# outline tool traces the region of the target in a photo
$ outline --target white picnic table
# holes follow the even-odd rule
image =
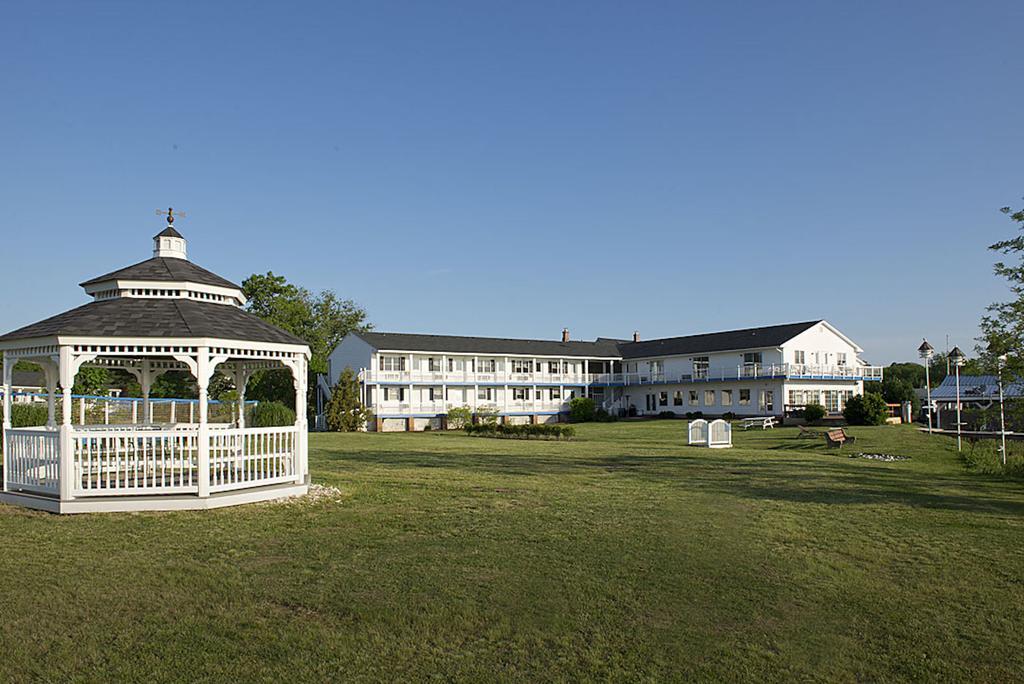
[[[762,430],[774,428],[777,424],[775,417],[771,416],[766,416],[762,417],[754,417],[744,418],[741,425],[742,429],[746,430],[752,427],[756,427],[760,426]]]

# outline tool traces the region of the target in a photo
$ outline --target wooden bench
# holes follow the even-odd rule
[[[853,443],[856,439],[852,436],[847,434],[844,428],[839,428],[826,431],[824,436],[828,446],[831,447],[841,448],[844,443],[848,442]]]
[[[743,419],[741,426],[744,430],[754,427],[760,426],[762,430],[767,429],[771,429],[775,427],[777,423],[774,417],[769,416],[767,417],[754,417]]]

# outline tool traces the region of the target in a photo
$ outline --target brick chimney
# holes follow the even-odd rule
[[[639,331],[634,331],[633,336],[633,342],[639,342],[640,340],[640,335]]]
[[[568,328],[563,328],[562,333],[562,343],[566,343],[570,341],[570,333]]]

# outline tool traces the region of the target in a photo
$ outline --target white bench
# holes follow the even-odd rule
[[[744,430],[754,427],[760,426],[762,430],[767,429],[772,429],[778,424],[774,417],[769,416],[767,417],[753,417],[743,419],[741,426]]]

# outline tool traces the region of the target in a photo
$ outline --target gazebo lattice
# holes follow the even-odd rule
[[[209,508],[304,494],[308,486],[306,396],[309,349],[304,341],[242,310],[245,299],[240,287],[188,261],[186,240],[173,228],[170,214],[167,228],[155,237],[153,258],[81,283],[94,301],[0,337],[3,360],[3,490],[0,501],[61,513]],[[238,389],[240,407],[244,406],[246,384],[254,371],[284,368],[290,370],[294,380],[296,424],[265,428],[246,427],[244,410],[238,410],[232,423],[208,422],[208,387],[215,372],[227,375]],[[131,425],[92,425],[73,422],[72,389],[79,369],[88,364],[125,370],[139,380],[143,401],[141,421]],[[48,423],[43,427],[11,428],[11,382],[13,367],[21,359],[41,365],[47,380]],[[186,371],[194,377],[199,395],[197,422],[155,423],[149,397],[154,379],[169,371]],[[55,415],[59,390],[61,415]]]

